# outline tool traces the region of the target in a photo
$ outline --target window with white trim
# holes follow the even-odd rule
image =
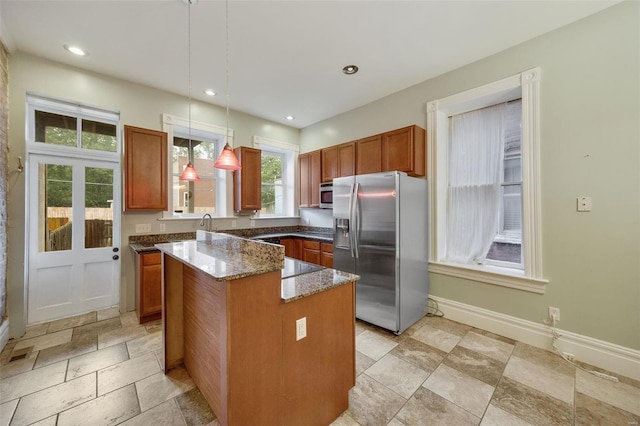
[[[222,127],[185,119],[167,114],[163,114],[163,131],[167,132],[170,152],[169,177],[171,183],[168,194],[170,210],[163,213],[163,218],[200,218],[203,214],[208,213],[215,217],[227,217],[227,174],[225,170],[216,169],[212,166],[220,153],[226,142],[224,135],[227,129]],[[189,161],[191,157],[194,168],[200,177],[200,181],[181,181],[179,177]],[[233,147],[233,130],[229,129],[229,143]]]
[[[539,143],[539,98],[540,70],[536,68],[478,88],[427,103],[428,127],[428,145],[431,231],[430,240],[430,272],[454,276],[542,293],[546,282],[542,277]]]
[[[261,199],[262,205],[261,216],[294,216],[294,197],[295,163],[299,149],[297,145],[290,144],[255,136],[254,141],[254,147],[261,150]]]

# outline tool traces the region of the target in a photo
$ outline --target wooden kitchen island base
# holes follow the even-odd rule
[[[164,253],[163,258],[163,323],[164,371],[183,364],[223,425],[328,425],[349,407],[348,392],[355,384],[355,329],[354,280],[285,303],[281,296],[284,284],[280,270],[229,280],[220,280]],[[296,341],[296,320],[306,318],[306,337]],[[331,269],[315,273],[326,280]]]

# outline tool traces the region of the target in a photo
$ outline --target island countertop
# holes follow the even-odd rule
[[[196,240],[156,244],[156,248],[168,255],[210,276],[218,281],[229,281],[274,271],[284,268],[284,247],[279,245],[250,240],[226,234],[198,231]],[[323,268],[317,271],[289,277],[282,280],[281,291],[282,301],[286,303],[327,290],[334,287],[358,280],[359,276],[328,268]]]

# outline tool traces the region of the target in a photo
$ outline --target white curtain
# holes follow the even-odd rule
[[[499,228],[500,220],[501,181],[504,151],[504,127],[503,112],[506,104],[501,104],[450,117],[450,124],[448,184],[447,228],[445,258],[449,261],[459,263],[481,262],[487,253]]]

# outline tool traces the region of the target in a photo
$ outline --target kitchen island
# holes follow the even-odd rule
[[[165,372],[179,365],[183,364],[223,425],[328,425],[348,408],[348,392],[355,384],[355,326],[354,283],[357,276],[326,268],[282,279],[285,249],[281,246],[225,235],[198,231],[197,240],[156,245],[163,252],[163,360]]]

